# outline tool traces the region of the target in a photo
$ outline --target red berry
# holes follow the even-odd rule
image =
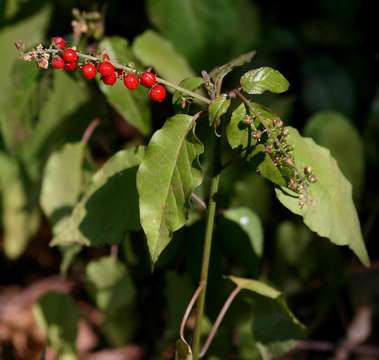
[[[82,66],[82,72],[84,77],[88,79],[93,79],[96,75],[97,72],[96,67],[95,65],[91,63],[87,63]]]
[[[65,67],[64,67],[66,71],[75,71],[77,67],[77,62],[65,62]]]
[[[63,59],[61,57],[57,56],[52,59],[51,64],[54,69],[63,69],[65,67],[65,63]]]
[[[129,73],[124,76],[124,84],[128,89],[132,90],[136,89],[139,85],[139,80],[138,76],[134,73]]]
[[[146,86],[147,87],[151,87],[156,84],[157,80],[156,76],[153,72],[149,71],[144,71],[146,72],[142,73],[140,80],[142,85]]]
[[[117,80],[117,77],[115,72],[111,73],[111,74],[107,76],[103,76],[102,79],[103,83],[106,85],[107,85],[111,86],[115,84]]]
[[[60,49],[64,49],[66,44],[66,43],[64,39],[65,38],[59,37],[53,37],[52,40],[52,42],[56,48]]]
[[[115,73],[115,69],[112,63],[108,61],[105,61],[101,63],[100,64],[98,68],[99,73],[104,77],[109,76]]]
[[[150,90],[148,94],[151,100],[158,102],[162,102],[166,97],[167,93],[166,89],[163,85],[159,84],[158,84],[153,87]]]
[[[66,62],[76,62],[78,58],[77,52],[73,49],[72,48],[68,48],[64,50],[63,54],[63,58],[65,61]]]

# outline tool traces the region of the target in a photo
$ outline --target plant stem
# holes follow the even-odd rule
[[[220,175],[217,171],[213,176],[211,181],[209,199],[208,212],[207,219],[203,252],[202,265],[200,280],[200,284],[202,285],[202,289],[197,306],[197,316],[192,348],[193,352],[193,359],[198,360],[199,358],[202,324],[203,322],[206,293],[208,276],[209,264],[215,217],[216,207],[216,196],[218,191]]]
[[[180,327],[180,337],[185,343],[186,341],[184,336],[185,326],[189,317],[193,307],[201,292],[202,288],[202,284],[200,284],[193,295],[187,307],[182,319]]]
[[[182,93],[192,97],[204,103],[209,105],[211,102],[211,100],[201,95],[177,85],[170,82],[161,78],[157,77],[157,82],[167,86],[168,87],[178,91]],[[101,62],[102,60],[101,58],[81,53],[78,52],[78,57],[84,59],[89,60],[93,62]],[[137,70],[129,66],[124,65],[120,64],[113,64],[116,69],[124,70],[128,72],[134,72]],[[41,51],[41,53],[46,52],[44,53],[58,54],[62,53],[62,50],[52,49],[46,49]]]
[[[227,311],[235,298],[242,289],[240,287],[236,287],[230,294],[224,304],[213,326],[203,347],[200,353],[199,357],[202,358],[206,353],[213,340],[222,321]]]

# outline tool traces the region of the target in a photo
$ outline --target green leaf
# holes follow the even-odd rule
[[[176,349],[175,356],[175,360],[191,360],[193,359],[192,352],[191,348],[187,342],[181,339],[178,339],[176,342]]]
[[[155,263],[161,253],[171,240],[173,232],[179,229],[185,224],[188,211],[188,204],[192,191],[201,183],[202,177],[201,171],[194,167],[194,163],[203,151],[203,146],[193,133],[196,117],[180,114],[168,119],[161,130],[157,131],[153,136],[148,146],[145,158],[139,168],[137,175],[137,184],[139,196],[141,223],[146,235],[150,254],[152,262]]]
[[[262,282],[250,279],[243,278],[232,276],[227,277],[238,286],[243,289],[245,289],[266,297],[273,299],[277,299],[281,297],[281,292],[269,286]]]
[[[338,167],[337,163],[328,150],[318,145],[311,139],[301,137],[297,130],[289,127],[289,132],[288,143],[294,146],[294,157],[298,168],[301,169],[305,166],[311,166],[318,180],[310,186],[309,193],[312,201],[300,208],[297,197],[287,189],[277,189],[276,194],[280,202],[291,211],[302,216],[305,224],[313,231],[319,235],[330,239],[330,241],[337,245],[348,245],[358,257],[364,265],[369,266],[369,259],[362,236],[361,230],[357,213],[352,198],[352,188],[350,183],[346,179]]]
[[[232,58],[241,53],[249,50],[257,40],[260,26],[257,7],[248,0],[186,0],[182,1],[172,0],[150,0],[145,3],[151,23],[166,37],[170,40],[178,51],[186,57],[197,70],[211,68]],[[178,17],[180,17],[180,26],[178,26]]]
[[[2,111],[0,115],[0,123],[2,138],[8,150],[15,154],[19,149],[19,145],[31,134],[31,119],[36,116],[37,111],[31,105],[32,99],[38,97],[37,83],[39,72],[37,67],[25,62],[18,61],[12,69],[13,81],[13,87],[4,93],[0,100],[1,107]]]
[[[200,88],[204,83],[204,82],[203,78],[199,77],[190,77],[183,80],[178,85],[190,91],[194,91]],[[188,98],[188,96],[177,90],[173,93],[172,102],[174,104],[180,104],[181,100],[184,98]]]
[[[0,189],[2,189],[1,197],[2,219],[4,235],[3,239],[4,243],[4,251],[8,258],[15,259],[19,257],[25,249],[30,238],[34,235],[38,228],[40,218],[37,209],[30,206],[25,184],[24,184],[22,172],[20,166],[16,160],[0,152]],[[29,187],[29,193],[32,193],[32,189]]]
[[[305,135],[311,137],[320,145],[329,149],[332,155],[337,161],[339,166],[344,174],[353,186],[353,193],[357,196],[362,188],[364,177],[365,160],[364,147],[362,140],[358,132],[347,118],[341,114],[328,111],[319,113],[311,117],[307,122],[304,131]]]
[[[86,285],[89,292],[96,304],[98,308],[108,315],[117,312],[117,310],[127,305],[131,305],[133,303],[135,296],[135,288],[129,275],[125,269],[125,265],[112,256],[108,256],[92,261],[87,265],[86,272]]]
[[[75,207],[69,222],[70,223],[66,223],[66,228],[56,235],[52,241],[51,245],[56,245],[72,243],[77,243],[95,246],[106,244],[112,244],[121,243],[127,231],[138,230],[140,226],[138,208],[138,200],[136,184],[136,177],[137,167],[141,162],[145,153],[144,147],[137,147],[119,151],[108,160],[99,171],[94,174],[81,200]]]
[[[42,296],[33,307],[33,315],[38,325],[47,336],[49,344],[58,355],[60,359],[65,359],[69,360],[73,359],[77,359],[76,352],[76,340],[78,333],[78,326],[80,315],[78,308],[70,297],[65,294],[51,292]]]
[[[228,276],[230,280],[243,289],[251,292],[252,296],[249,302],[252,307],[253,320],[252,324],[253,330],[253,338],[261,356],[265,355],[268,358],[281,356],[296,346],[297,341],[304,338],[304,327],[289,309],[283,296],[279,291],[259,281],[232,276]]]
[[[230,106],[231,102],[230,98],[228,98],[226,94],[221,94],[219,97],[212,101],[212,102],[209,106],[208,110],[209,114],[209,121],[211,126],[219,127],[220,121],[221,116],[225,114],[228,110]]]
[[[245,105],[242,102],[233,112],[229,123],[227,126],[226,131],[227,139],[229,144],[233,150],[239,150],[242,157],[244,157],[249,148],[252,146],[251,128],[246,124],[244,123],[247,113]]]
[[[281,93],[287,91],[289,84],[285,78],[280,72],[269,67],[262,67],[250,71],[244,74],[241,78],[241,85],[244,91],[250,94],[261,94],[267,91],[275,93]]]
[[[223,215],[225,218],[238,224],[241,228],[247,235],[250,241],[252,247],[257,255],[261,256],[263,252],[263,230],[261,222],[259,217],[252,211],[250,209],[241,207],[242,208],[229,209],[224,212]]]
[[[151,30],[147,30],[135,39],[132,48],[135,55],[145,66],[152,66],[163,78],[177,85],[182,79],[195,75],[190,66],[187,62],[184,57],[177,53],[170,42],[162,36]]]
[[[252,51],[241,55],[225,64],[221,66],[217,67],[210,72],[211,77],[214,82],[218,81],[222,81],[225,76],[229,73],[236,67],[238,67],[251,62],[252,58],[254,57],[256,53],[255,51]]]
[[[54,74],[52,85],[52,89],[46,101],[41,108],[38,123],[36,124],[30,137],[23,142],[21,150],[26,163],[35,158],[41,158],[42,154],[46,154],[47,150],[56,145],[56,136],[60,137],[63,126],[71,125],[69,123],[82,107],[85,106],[89,99],[89,95],[87,91],[78,85],[77,81],[72,78],[66,73],[56,71]]]
[[[86,288],[98,307],[104,314],[104,321],[102,325],[102,330],[110,342],[116,346],[120,346],[131,341],[138,320],[135,311],[135,301],[136,293],[134,285],[130,276],[126,270],[125,265],[112,256],[107,256],[90,262],[86,269]]]
[[[226,131],[228,142],[232,149],[238,151],[243,159],[252,163],[259,173],[261,175],[277,185],[285,186],[285,181],[279,169],[276,167],[271,158],[264,150],[264,144],[257,144],[256,140],[252,140],[252,128],[244,122],[247,114],[246,108],[244,104],[240,104],[233,112],[229,123],[227,126]],[[264,122],[277,118],[277,116],[264,108],[264,107],[257,103],[251,103],[251,107],[249,108],[250,114],[259,119],[259,121]]]
[[[58,225],[59,221],[70,214],[80,194],[82,187],[82,167],[85,151],[85,145],[80,142],[75,143],[67,143],[59,150],[51,154],[46,164],[41,188],[40,203],[45,215],[49,218],[53,225]]]
[[[17,59],[18,51],[14,45],[16,41],[23,40],[29,46],[34,46],[39,41],[45,37],[45,31],[50,21],[51,6],[45,6],[33,16],[29,17],[24,20],[1,29],[0,34],[0,47],[1,51],[0,62],[0,67],[2,70],[3,75],[2,80],[0,83],[0,94],[7,94],[7,92],[12,90],[13,85],[13,79],[11,69],[15,61],[21,61]],[[2,99],[0,99],[0,105],[2,108]],[[28,64],[32,67],[34,65]]]
[[[108,101],[120,114],[126,121],[138,129],[142,134],[146,135],[151,132],[151,115],[149,103],[147,95],[147,90],[142,87],[139,87],[133,91],[128,91],[123,84],[122,81],[118,81],[114,86],[108,86],[99,81],[100,90],[106,95]],[[111,60],[117,63],[126,63],[135,62],[135,58],[130,49],[126,39],[117,37],[112,37],[104,39],[100,44],[98,48],[109,54]]]

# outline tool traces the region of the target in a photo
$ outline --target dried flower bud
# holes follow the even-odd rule
[[[288,128],[283,128],[282,133],[281,131],[281,135],[284,137],[287,137],[289,135],[289,131]]]
[[[17,40],[19,41],[15,42],[15,47],[18,49],[16,50],[24,51],[26,47],[26,45],[24,41],[21,40]]]
[[[266,145],[265,148],[265,152],[268,152],[266,153],[271,154],[273,151],[273,146],[271,145]]]
[[[228,95],[230,98],[235,98],[237,96],[235,91],[233,90],[229,92]]]
[[[273,119],[272,122],[273,126],[278,127],[284,126],[283,125],[283,121],[279,118],[275,119]]]
[[[262,134],[261,135],[261,131],[257,130],[256,130],[252,132],[252,138],[258,140],[259,140]]]
[[[45,58],[47,57],[41,57],[38,61],[37,63],[39,68],[46,69],[47,69],[49,65],[49,61]]]
[[[303,170],[305,175],[308,176],[306,175],[311,175],[313,171],[313,169],[309,166],[305,166]]]
[[[306,203],[307,202],[306,200],[306,196],[305,196],[302,194],[301,194],[298,199],[299,207],[302,209]]]
[[[301,183],[297,185],[296,192],[300,194],[303,194],[305,190],[305,188],[303,183]]]
[[[292,152],[294,150],[294,146],[289,144],[290,145],[286,145],[285,150],[289,152]]]
[[[284,162],[285,162],[286,165],[290,166],[294,166],[294,162],[292,158],[288,157],[286,157]]]
[[[30,52],[22,55],[22,59],[25,61],[30,62],[34,60],[35,60],[36,56],[37,55],[33,52]]]
[[[247,125],[251,125],[252,123],[252,119],[250,115],[246,115],[243,120],[243,123]]]
[[[314,175],[312,174],[307,177],[307,178],[310,183],[315,183],[317,181],[317,177]]]
[[[180,105],[182,109],[185,109],[187,104],[187,102],[185,98],[183,96],[181,100],[181,105]]]
[[[294,178],[290,178],[289,182],[288,183],[288,188],[294,191],[298,190],[297,189],[297,184],[295,179]]]

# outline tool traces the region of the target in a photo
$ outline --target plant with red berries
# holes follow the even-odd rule
[[[250,70],[243,74],[237,87],[225,90],[224,79],[235,68],[250,63],[256,52],[249,52],[208,72],[184,79],[178,84],[160,77],[150,68],[143,70],[141,64],[121,63],[103,53],[89,55],[67,46],[62,37],[55,37],[48,48],[40,46],[22,55],[25,60],[35,60],[41,68],[63,69],[73,71],[80,68],[85,79],[99,78],[102,92],[109,95],[116,110],[122,109],[120,94],[128,94],[125,103],[132,108],[128,114],[134,117],[140,108],[129,104],[134,97],[140,102],[148,96],[152,101],[161,103],[168,97],[167,89],[173,93],[172,102],[177,113],[166,121],[162,128],[153,134],[147,146],[122,150],[113,157],[94,175],[91,183],[74,205],[67,227],[56,228],[53,245],[76,244],[83,246],[119,243],[127,233],[142,229],[146,237],[151,262],[153,266],[172,240],[175,232],[190,224],[189,213],[195,218],[205,217],[204,243],[199,284],[184,314],[180,329],[180,338],[177,343],[177,359],[197,359],[206,353],[228,308],[236,296],[243,290],[249,291],[253,296],[257,308],[267,306],[275,308],[275,315],[285,319],[299,334],[304,328],[287,307],[280,292],[260,281],[233,276],[228,277],[234,286],[215,321],[203,346],[201,347],[212,242],[214,235],[220,179],[231,162],[244,161],[261,176],[274,184],[277,198],[288,208],[303,217],[306,224],[314,231],[329,237],[333,243],[349,245],[362,261],[367,265],[368,257],[359,231],[354,227],[354,240],[350,231],[336,234],[333,223],[344,223],[344,216],[338,211],[341,200],[346,206],[346,213],[357,223],[357,218],[349,191],[351,190],[330,155],[313,142],[300,136],[294,128],[285,126],[282,119],[259,101],[258,95],[268,92],[276,94],[286,91],[290,84],[280,72],[269,67],[261,67]],[[122,231],[117,232],[117,238],[109,224],[114,220],[110,211],[100,210],[92,223],[102,234],[101,239],[91,233],[86,222],[91,211],[90,201],[95,202],[95,193],[101,198],[101,189],[110,178],[115,181],[126,174],[124,183],[137,192],[128,198],[138,209],[138,219],[123,213],[118,217],[124,221]],[[257,255],[262,253],[261,229],[252,228],[256,222],[255,215],[243,208],[220,210],[220,216],[232,221],[248,234]],[[191,347],[187,341],[184,332],[191,309],[197,303],[196,322]],[[208,148],[205,168],[199,162],[205,148],[195,131],[200,122]],[[332,172],[341,188],[331,191],[329,177]],[[331,223],[325,220],[326,214],[334,219]],[[134,124],[144,131],[140,121]],[[325,169],[317,161],[326,162]],[[126,206],[121,196],[121,206]],[[92,267],[87,272],[93,276]],[[207,197],[208,205],[201,197]]]

